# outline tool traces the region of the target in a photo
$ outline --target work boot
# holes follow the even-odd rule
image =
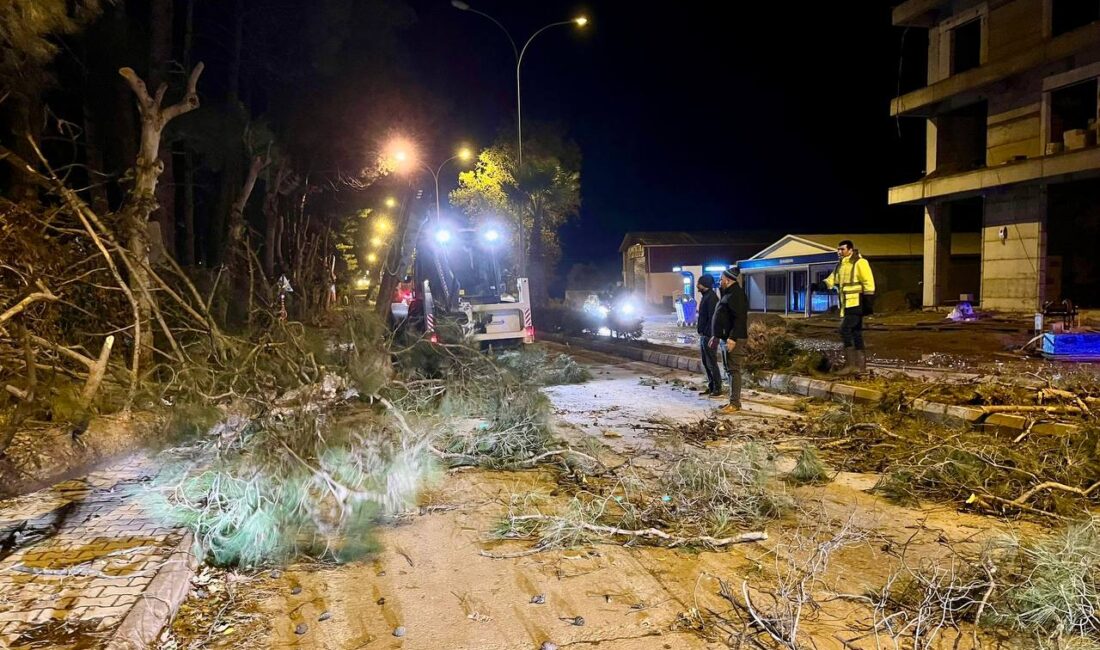
[[[864,350],[856,350],[854,354],[855,354],[855,363],[857,371],[857,374],[862,375],[866,373],[866,356]]]
[[[857,352],[852,348],[846,348],[844,350],[844,357],[845,363],[843,367],[835,373],[838,376],[849,376],[857,374],[859,371],[856,362],[856,356]]]
[[[728,404],[717,409],[717,413],[723,415],[729,415],[737,413],[741,411],[741,407],[732,404]]]

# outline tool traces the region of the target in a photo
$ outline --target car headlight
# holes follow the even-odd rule
[[[623,314],[627,315],[631,315],[635,312],[635,308],[633,304],[627,303],[622,305],[621,310]]]
[[[607,307],[600,305],[597,310],[601,317],[606,317],[609,313],[610,310]]]

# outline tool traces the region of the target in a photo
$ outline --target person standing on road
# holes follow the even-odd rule
[[[711,345],[710,340],[713,334],[712,329],[714,312],[719,300],[714,288],[714,278],[708,274],[704,274],[697,281],[697,288],[701,295],[698,305],[697,320],[696,326],[698,335],[702,364],[707,380],[707,388],[699,393],[703,395],[718,396],[722,394],[722,381],[717,359],[717,352]]]
[[[747,325],[748,309],[748,301],[744,290],[738,281],[738,269],[725,269],[720,279],[721,297],[715,309],[712,326],[711,348],[720,348],[729,386],[729,403],[718,410],[721,414],[732,414],[741,410],[741,391],[743,362],[747,349],[748,329]]]
[[[842,240],[837,249],[839,260],[834,269],[822,282],[816,283],[814,289],[825,290],[837,289],[840,314],[842,319],[839,331],[844,347],[845,366],[836,374],[843,376],[856,375],[866,371],[865,347],[863,337],[863,317],[872,315],[875,289],[874,277],[868,261],[861,256],[851,240]]]

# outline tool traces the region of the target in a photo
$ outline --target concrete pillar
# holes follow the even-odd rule
[[[949,284],[951,237],[951,227],[949,209],[946,205],[929,204],[925,207],[924,230],[923,307],[927,309],[938,307],[950,297],[946,295]]]
[[[1040,308],[1043,293],[1042,288],[1045,278],[1046,191],[1043,186],[1031,186],[1000,190],[987,195],[982,238],[982,307],[1007,311],[1032,312]]]

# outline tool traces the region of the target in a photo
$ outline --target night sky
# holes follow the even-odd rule
[[[562,274],[575,262],[613,260],[624,233],[630,230],[773,230],[781,232],[919,231],[920,212],[886,206],[886,187],[918,178],[923,166],[922,124],[915,120],[898,122],[888,115],[888,102],[898,91],[900,58],[903,92],[921,84],[926,63],[926,35],[890,26],[891,2],[814,3],[738,2],[717,10],[717,3],[646,3],[611,0],[590,2],[478,0],[469,4],[501,20],[520,44],[541,25],[583,14],[592,20],[588,28],[558,27],[539,36],[523,61],[524,119],[562,122],[583,151],[581,216],[563,230]],[[444,102],[444,130],[485,145],[502,129],[514,134],[514,70],[512,52],[503,33],[485,18],[450,7],[449,0],[411,0],[418,17],[408,36],[419,82]]]

